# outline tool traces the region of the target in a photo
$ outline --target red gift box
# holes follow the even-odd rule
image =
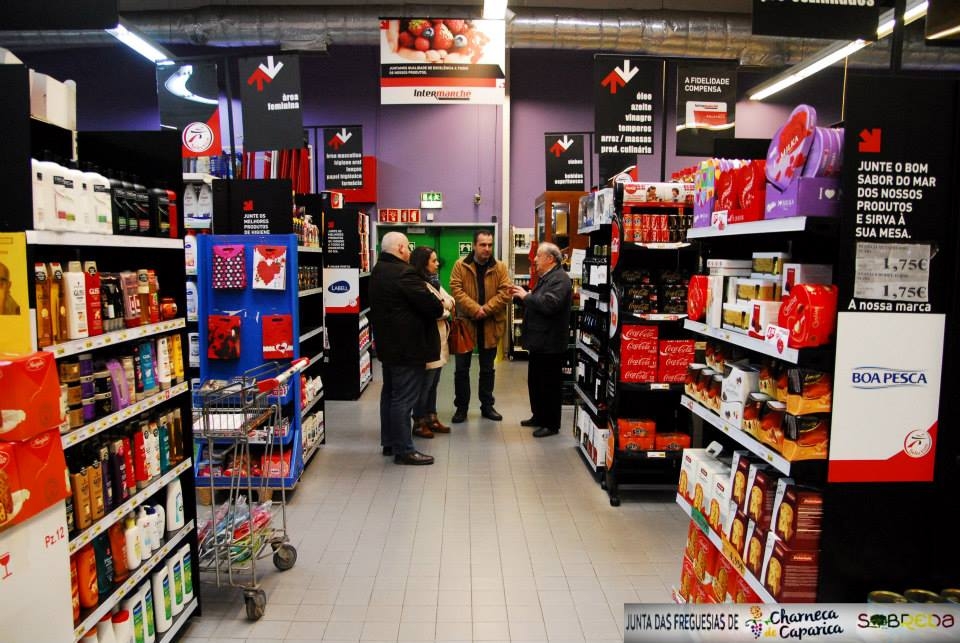
[[[61,418],[59,379],[53,354],[48,352],[39,352],[25,355],[0,354],[0,425],[0,441],[22,441],[59,426]]]
[[[65,476],[66,464],[58,429],[53,429],[42,433],[28,440],[14,443],[0,443],[0,515],[0,529],[19,523],[39,513],[69,495]]]

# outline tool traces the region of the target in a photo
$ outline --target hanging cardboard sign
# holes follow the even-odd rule
[[[737,89],[737,73],[735,64],[727,63],[713,64],[699,63],[694,65],[679,65],[677,70],[676,137],[677,155],[696,156],[709,156],[713,154],[715,139],[734,138]]]
[[[298,149],[304,146],[304,138],[301,107],[301,95],[299,61],[298,56],[262,56],[239,59],[238,64],[241,81],[241,99],[244,132],[243,147],[246,152],[269,150]]]
[[[594,60],[594,93],[596,149],[599,155],[600,181],[603,182],[626,167],[636,164],[637,155],[654,155],[656,99],[660,92],[659,80],[662,63],[647,58],[604,55],[595,55]]]
[[[362,132],[362,126],[335,126],[323,128],[324,138],[324,157],[325,189],[358,189],[363,187],[363,174],[362,159],[363,155]]]
[[[760,35],[851,40],[862,39],[875,40],[879,17],[879,0],[832,0],[828,2],[798,2],[794,0],[753,0],[753,34]]]
[[[585,155],[584,136],[580,134],[554,133],[546,133],[545,137],[546,191],[563,190],[583,190],[585,183]]]
[[[222,150],[219,111],[219,94],[217,65],[213,63],[174,63],[158,65],[156,69],[158,98],[161,126],[181,131],[182,154],[183,158],[220,155]]]

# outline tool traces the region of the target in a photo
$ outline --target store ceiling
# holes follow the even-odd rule
[[[738,13],[751,14],[752,0],[596,0],[586,3],[582,0],[509,0],[508,5],[511,10],[526,8],[539,8],[613,10],[653,11],[657,10]],[[118,5],[121,12],[130,11],[175,10],[195,9],[209,5],[230,6],[333,6],[346,4],[342,1],[329,2],[310,0],[229,0],[220,2],[207,0],[119,0]],[[449,6],[453,5],[479,7],[481,3],[476,0],[447,0],[440,2],[423,1],[413,4],[400,0],[354,0],[349,6],[374,6],[394,5],[408,7]]]

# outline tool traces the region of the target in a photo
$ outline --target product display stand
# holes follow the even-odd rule
[[[531,269],[531,263],[529,257],[534,232],[533,228],[519,228],[512,225],[508,248],[508,265],[511,278],[514,284],[529,288]],[[508,359],[525,358],[528,352],[523,348],[520,334],[523,317],[523,307],[518,301],[514,300],[511,306],[509,319],[510,327],[510,342],[508,350]]]
[[[116,132],[74,133],[30,118],[27,68],[8,64],[0,67],[0,89],[5,97],[0,113],[5,142],[0,157],[4,169],[2,185],[7,196],[2,226],[9,230],[25,230],[27,266],[40,262],[95,261],[100,274],[150,267],[157,275],[160,296],[172,298],[178,312],[185,309],[183,241],[153,236],[129,236],[60,231],[32,230],[31,157],[38,158],[46,149],[60,156],[136,174],[151,185],[165,185],[179,192],[180,144],[176,132]],[[44,543],[45,554],[33,564],[11,554],[13,569],[44,593],[31,604],[22,606],[15,616],[17,621],[30,624],[29,640],[78,641],[107,613],[187,544],[196,562],[197,545],[194,503],[183,503],[183,527],[166,534],[165,542],[118,584],[107,583],[95,607],[82,610],[78,622],[72,622],[69,587],[70,565],[68,558],[143,505],[163,503],[172,482],[179,483],[184,497],[193,497],[194,487],[191,453],[190,401],[187,382],[172,380],[169,387],[126,407],[75,427],[60,437],[68,461],[112,432],[177,410],[183,420],[179,433],[167,427],[171,438],[170,453],[182,454],[183,460],[171,460],[168,470],[143,484],[128,500],[114,503],[103,517],[82,528],[67,532],[64,503],[58,503],[40,515],[0,535],[0,550],[5,552],[8,538],[20,540],[30,549],[33,543]],[[168,319],[47,346],[59,362],[72,361],[85,354],[95,361],[130,353],[140,341],[179,335],[184,350],[187,344],[184,315],[170,310]],[[200,604],[197,592],[165,634],[167,640],[178,632]],[[32,281],[28,299],[21,304],[30,311],[32,343],[36,348],[36,299]],[[12,595],[0,602],[15,608]],[[59,630],[62,622],[69,623],[69,632]],[[56,565],[48,556],[57,555]],[[191,564],[194,579],[197,565]]]
[[[324,360],[323,372],[327,398],[334,400],[357,400],[372,379],[371,355],[372,340],[368,318],[369,304],[367,298],[370,270],[369,214],[347,203],[343,208],[332,208],[331,192],[321,193],[323,212],[323,301],[329,350]]]

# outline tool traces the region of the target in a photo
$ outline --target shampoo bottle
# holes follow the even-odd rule
[[[157,349],[157,358],[156,365],[157,377],[160,391],[164,391],[169,389],[171,385],[170,358],[168,338],[164,336],[158,338],[156,343]]]
[[[132,514],[129,514],[125,520],[125,524],[124,535],[126,543],[127,555],[127,565],[130,570],[137,569],[143,559],[141,554],[142,548],[142,544],[140,534]]]
[[[113,627],[116,643],[136,643],[134,636],[134,632],[133,625],[129,611],[122,609],[112,616]]]
[[[156,639],[156,635],[155,612],[151,582],[148,578],[138,589],[143,602],[145,630],[145,643],[154,643]]]
[[[185,270],[187,275],[197,275],[197,238],[195,234],[192,230],[187,230],[184,241]],[[187,193],[190,193],[191,190],[188,186]]]
[[[43,348],[53,344],[53,317],[51,307],[50,290],[51,286],[50,279],[46,264],[42,262],[37,262],[34,269],[36,309],[36,316],[38,348]]]
[[[142,561],[147,561],[152,555],[153,551],[160,547],[153,542],[153,536],[152,521],[147,514],[142,504],[137,511],[137,517],[136,524],[141,536],[142,545],[141,557]]]
[[[102,234],[113,234],[112,213],[112,193],[110,180],[98,173],[93,165],[87,164],[83,177],[90,191],[90,205],[94,232]]]
[[[154,535],[155,540],[162,545],[165,539],[165,511],[163,505],[157,504],[153,506],[155,516],[154,525],[155,534]]]
[[[122,271],[120,275],[124,307],[124,323],[127,328],[133,328],[141,325],[141,313],[137,273],[129,271]]]
[[[182,486],[179,478],[175,478],[166,486],[166,505],[165,509],[166,519],[166,529],[168,533],[174,532],[182,528],[185,524],[183,498]]]
[[[190,544],[184,544],[178,551],[178,555],[180,560],[183,576],[184,603],[187,604],[192,600],[194,593],[192,574],[192,562]]]
[[[90,336],[101,335],[104,331],[103,326],[102,305],[100,292],[101,284],[100,276],[94,261],[86,261],[83,266],[83,270],[85,278],[85,293],[88,328]]]
[[[68,271],[63,274],[64,292],[65,297],[67,329],[67,339],[74,340],[88,337],[89,331],[87,320],[86,287],[86,279],[79,262],[70,262]]]
[[[115,523],[109,528],[107,533],[109,540],[111,557],[113,561],[113,581],[115,584],[121,582],[127,578],[129,574],[129,570],[127,566],[127,560],[126,543],[123,531],[123,526],[119,523]]]
[[[178,556],[174,554],[166,560],[166,564],[171,583],[172,610],[174,615],[180,614],[183,610],[185,604],[183,590],[183,579],[181,563]]]
[[[148,307],[150,323],[158,323],[161,319],[161,310],[159,292],[159,284],[155,269],[147,269],[148,281],[149,305]],[[139,280],[139,271],[138,278]]]
[[[99,600],[102,602],[109,594],[113,587],[114,572],[113,559],[107,534],[103,533],[95,537],[93,541],[93,546],[96,559],[97,569],[98,588]]]
[[[151,577],[151,583],[154,603],[156,632],[163,633],[171,628],[173,615],[171,601],[171,591],[168,572],[166,565],[160,565]]]
[[[186,282],[186,317],[187,321],[198,321],[198,292],[196,282],[188,279]]]
[[[54,343],[59,343],[67,340],[66,306],[64,299],[65,294],[64,292],[63,271],[59,262],[50,262],[48,269],[48,276],[50,284],[50,299],[52,326]]]
[[[31,158],[32,182],[32,199],[34,228],[40,230],[52,230],[57,228],[56,202],[53,181],[53,175],[56,165],[48,161],[41,161]]]
[[[145,643],[145,627],[142,597],[139,593],[136,593],[121,602],[121,610],[128,612],[131,617],[133,632],[133,639],[134,643]]]
[[[69,169],[58,164],[52,178],[54,187],[57,222],[57,230],[75,230],[76,213],[77,209],[78,191],[74,183],[74,179]]]

